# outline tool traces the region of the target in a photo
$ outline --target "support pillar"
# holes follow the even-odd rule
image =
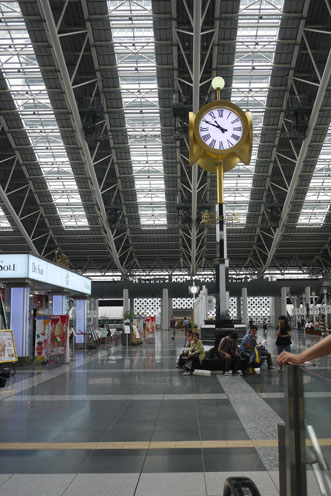
[[[281,290],[281,314],[285,316],[287,316],[287,287],[282,287]]]
[[[324,301],[324,308],[325,320],[327,327],[328,325],[328,301],[327,297],[328,289],[327,287],[323,287]]]
[[[76,339],[76,343],[79,344],[84,343],[85,338],[85,334],[87,330],[86,320],[86,300],[76,300],[76,320],[75,327],[77,335]]]
[[[300,300],[300,296],[295,296],[294,298],[295,316],[295,324],[298,329],[298,325],[300,321],[301,323],[300,311],[300,307],[301,303]]]
[[[130,310],[129,293],[128,289],[123,289],[123,315]]]
[[[304,310],[305,312],[305,316],[306,314],[308,319],[310,316],[310,310],[311,292],[310,287],[306,287],[305,290],[305,299],[306,305]]]
[[[238,295],[236,299],[237,303],[237,318],[239,321],[242,317],[241,304],[241,297],[239,296]]]
[[[246,329],[248,326],[248,303],[247,292],[247,288],[242,288],[242,319],[243,323],[246,325]]]
[[[229,266],[229,261],[227,257],[226,227],[225,222],[226,208],[224,203],[216,203],[216,217],[218,220],[216,224],[216,275],[217,295],[216,320],[224,320],[228,318],[228,312],[227,285]]]
[[[10,327],[13,331],[17,354],[18,357],[28,357],[32,359],[34,355],[33,344],[33,328],[32,323],[33,301],[33,295],[29,287],[6,288],[5,304],[7,308],[10,308]]]
[[[316,296],[314,290],[312,293],[312,311],[313,319],[313,323],[315,323],[316,319],[316,304],[315,306],[316,300]]]
[[[52,300],[53,298],[53,315],[65,315],[67,312],[67,295],[63,295],[59,294],[61,295],[53,295]]]
[[[169,311],[169,302],[168,289],[164,288],[162,292],[161,313],[161,329],[166,331],[169,327],[169,322],[170,318]]]

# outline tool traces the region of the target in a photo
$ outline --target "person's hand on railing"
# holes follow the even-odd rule
[[[297,365],[303,364],[305,360],[301,357],[301,354],[295,354],[288,352],[284,351],[278,356],[277,357],[277,361],[278,365],[282,366],[287,364],[289,363]]]
[[[331,354],[331,335],[316,343],[299,354],[297,355],[292,353],[286,352],[282,352],[277,358],[277,362],[280,366],[289,363],[300,365],[308,361],[323,357]]]

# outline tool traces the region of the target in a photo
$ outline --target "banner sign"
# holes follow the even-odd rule
[[[155,334],[155,329],[156,317],[154,316],[152,317],[146,317],[145,320],[146,324],[145,335],[146,339],[153,338],[154,338]]]
[[[38,362],[65,363],[67,361],[68,343],[68,337],[69,315],[45,315],[36,317],[36,328],[35,351],[35,361]]]
[[[0,363],[9,362],[14,362],[18,360],[16,350],[15,342],[12,330],[0,330]]]
[[[66,269],[60,266],[28,254],[0,254],[0,279],[18,279],[27,278],[64,288],[76,291],[89,295],[91,294],[91,280],[76,273]]]

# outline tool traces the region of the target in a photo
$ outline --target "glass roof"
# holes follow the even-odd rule
[[[0,14],[2,18],[2,24],[0,47],[0,66],[30,142],[40,166],[64,229],[89,229],[88,222],[78,189],[52,107],[23,17],[18,2],[10,2],[0,1]]]
[[[130,1],[108,0],[108,5],[118,71],[132,166],[135,183],[141,227],[145,229],[167,229],[167,219],[160,120],[155,54],[155,49],[151,0]]]
[[[232,227],[244,227],[247,215],[253,178],[259,146],[265,109],[270,83],[284,0],[240,0],[240,4],[234,66],[231,101],[241,107],[244,111],[249,110],[253,116],[253,126],[254,130],[253,141],[252,158],[249,166],[240,165],[225,174],[224,184],[225,198],[228,212],[239,214],[240,222],[232,225]]]
[[[298,221],[297,227],[303,226],[320,227],[323,225],[331,203],[331,123],[327,132],[326,137],[319,156],[306,196]]]
[[[0,206],[0,231],[12,231],[13,229],[6,216],[4,212]]]

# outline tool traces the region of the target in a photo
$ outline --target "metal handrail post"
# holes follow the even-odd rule
[[[286,478],[287,494],[293,496],[307,496],[306,463],[305,440],[304,400],[303,375],[300,366],[290,365],[286,367],[285,382],[286,382],[285,393],[285,398],[286,402],[285,409],[285,423],[286,465]]]
[[[283,496],[287,496],[286,469],[286,455],[285,424],[281,423],[283,424],[278,424],[278,444],[279,466],[279,493]]]

